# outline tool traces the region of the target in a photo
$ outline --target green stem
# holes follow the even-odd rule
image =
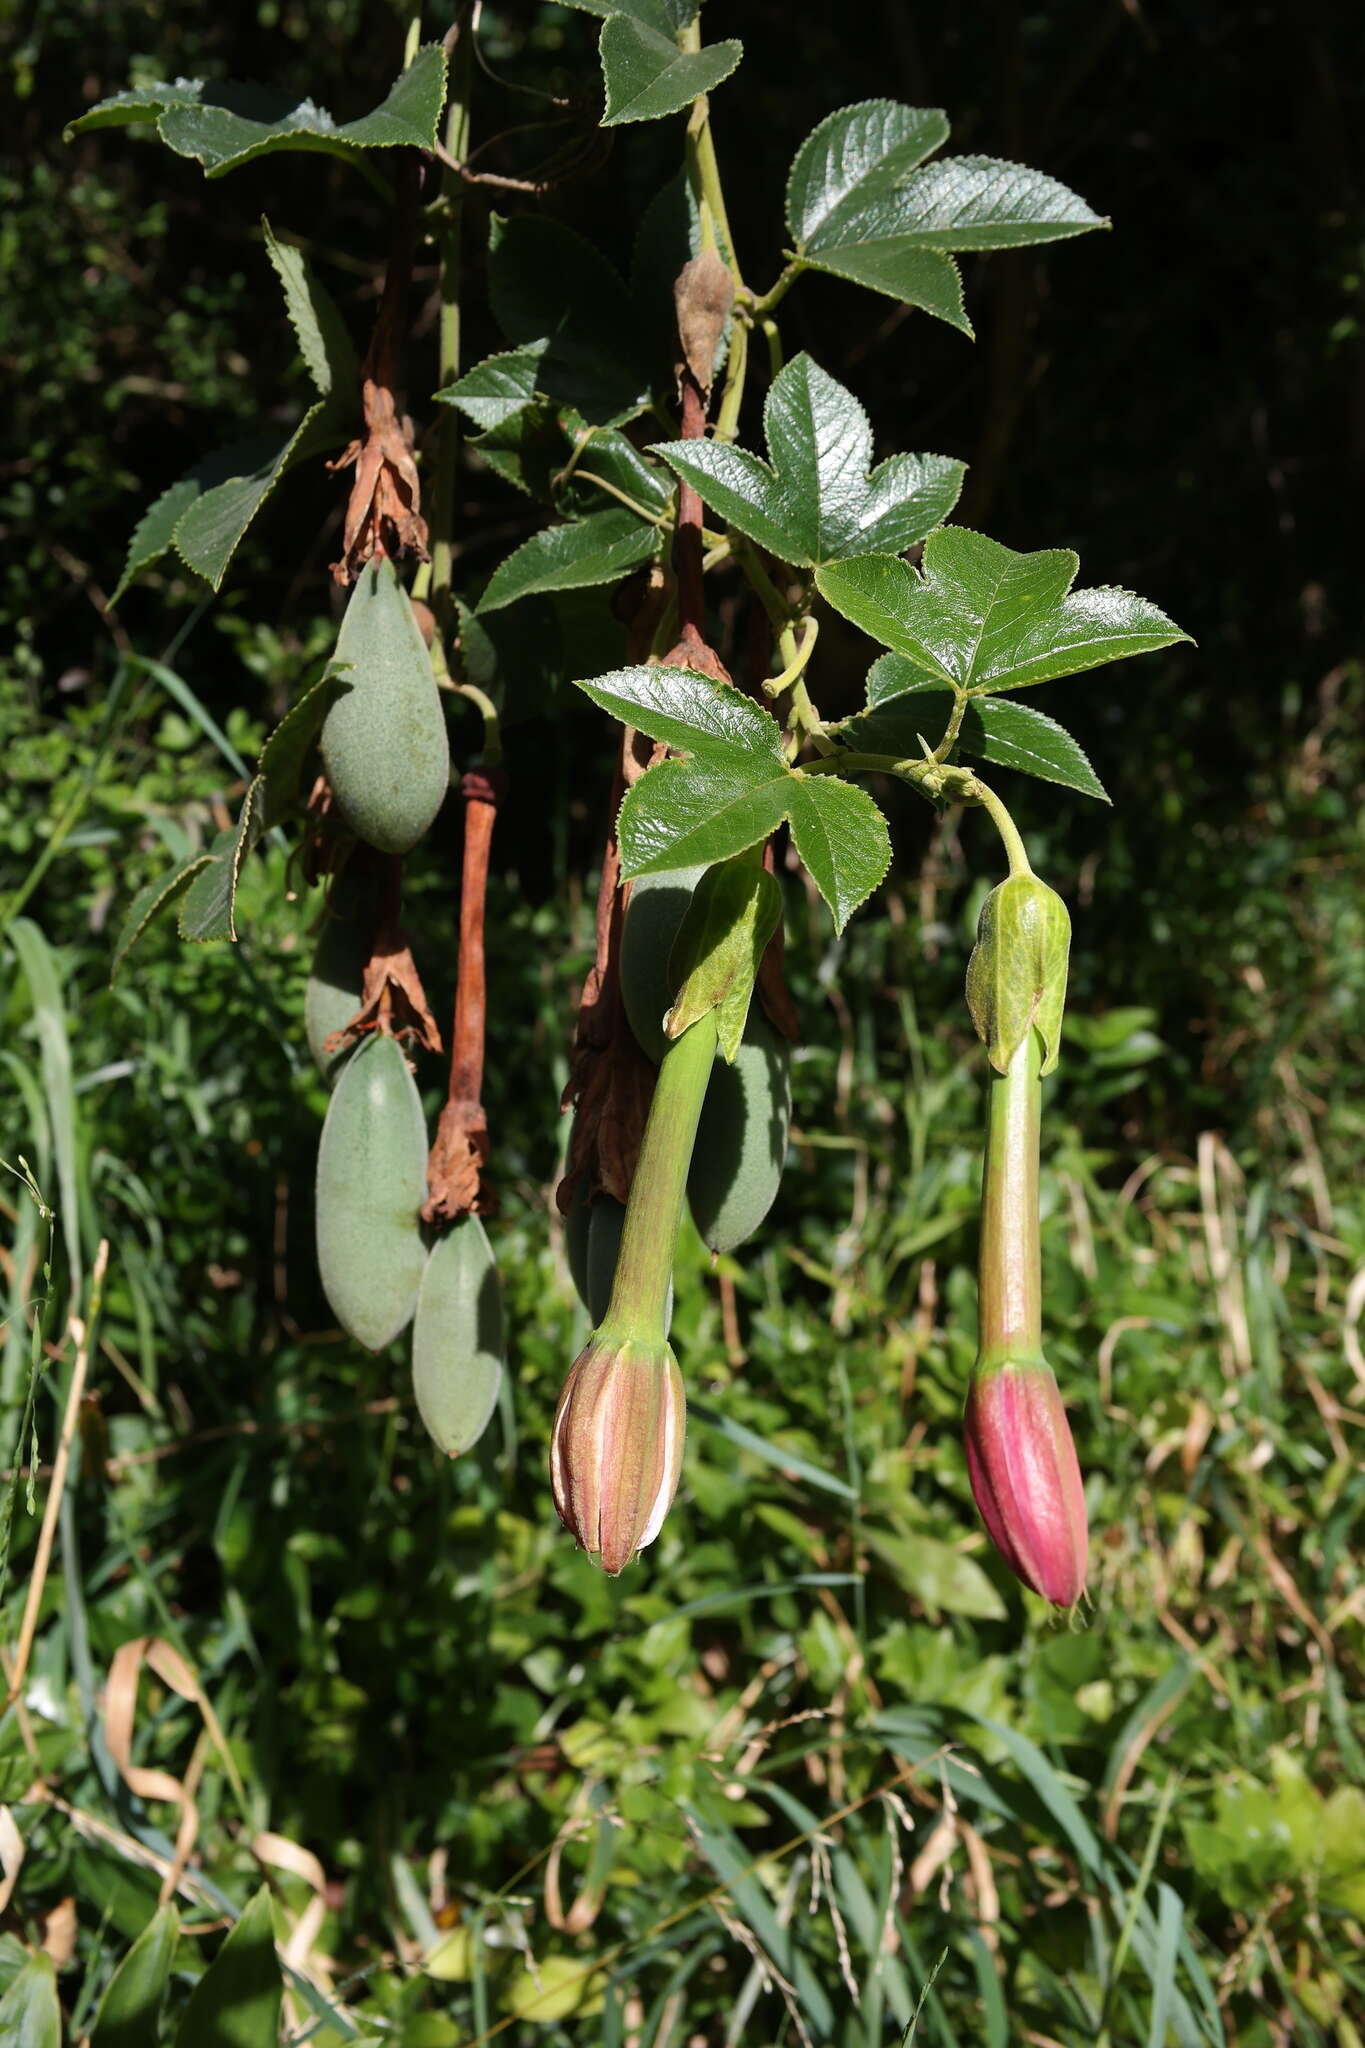
[[[760,324],[768,346],[770,381],[774,381],[783,368],[783,351],[780,334],[777,324],[772,318],[764,318]]]
[[[932,755],[933,760],[940,763],[945,762],[960,732],[968,700],[966,692],[959,689],[954,692],[954,704],[948,725],[942,738]]]
[[[482,765],[486,770],[500,765],[502,754],[499,711],[491,699],[480,687],[467,682],[450,680],[448,686],[451,691],[471,701],[482,715],[483,723]]]
[[[430,523],[432,537],[430,587],[432,606],[442,631],[453,629],[452,581],[455,515],[455,484],[460,428],[458,410],[449,404],[440,407]],[[440,239],[438,351],[438,388],[443,388],[458,378],[461,358],[461,316],[462,236],[465,188],[460,174],[447,169],[442,178],[446,217]],[[447,156],[457,164],[468,157],[473,46],[471,17],[466,11],[461,18],[452,56],[444,141]]]
[[[710,128],[708,99],[703,94],[694,101],[687,130],[687,164],[689,180],[699,211],[702,249],[717,247],[731,271],[737,289],[741,287],[741,280],[730,229],[714,142]],[[676,37],[681,50],[691,53],[702,49],[700,12]]]
[[[806,267],[800,258],[794,257],[788,263],[768,292],[752,302],[750,310],[752,319],[761,325],[775,309]]]
[[[666,1305],[696,1131],[717,1046],[717,1013],[712,1009],[669,1045],[660,1067],[629,1196],[610,1304],[601,1327],[615,1337],[650,1342],[666,1340]]]
[[[646,523],[662,528],[670,525],[670,515],[666,512],[655,512],[606,479],[589,470],[579,468],[576,472],[580,480],[590,483],[624,505]]]
[[[769,618],[779,636],[791,630],[794,616],[792,608],[781,595],[763,567],[753,546],[746,540],[736,537],[734,541],[734,552],[746,579],[760,599]]]
[[[1042,1301],[1039,1217],[1039,1167],[1042,1041],[1037,1031],[1030,1028],[1003,1075],[992,1071],[982,1192],[979,1285],[979,1366],[1033,1362],[1042,1360]]]
[[[973,775],[970,787],[965,793],[987,810],[1001,837],[1007,856],[1011,875],[1028,875],[1033,872],[1021,837],[1001,799],[989,787]]]
[[[780,674],[764,682],[763,687],[768,696],[775,697],[796,684],[810,660],[818,634],[818,621],[813,615],[806,619],[799,643],[792,629],[786,629],[781,636],[781,649],[786,665]]]
[[[899,757],[887,754],[861,753],[840,747],[836,752],[823,759],[803,764],[800,772],[804,774],[850,774],[863,772],[904,773],[905,764]]]
[[[733,441],[737,430],[748,360],[749,329],[744,321],[734,316],[732,320],[722,396],[715,423],[714,439],[727,442]]]

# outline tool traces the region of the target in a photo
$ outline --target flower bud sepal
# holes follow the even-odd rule
[[[563,1524],[610,1575],[618,1574],[657,1535],[677,1490],[685,1435],[686,1405],[682,1379],[672,1348],[661,1335],[644,1338],[620,1334],[609,1319],[593,1334],[569,1372],[557,1407],[551,1445],[551,1481],[556,1508]]]
[[[976,1503],[995,1548],[1020,1581],[1057,1607],[1072,1608],[1084,1592],[1088,1555],[1087,1514],[1078,1460],[1055,1376],[1041,1355],[1023,1358],[988,1358],[978,1361],[971,1375],[963,1418],[969,1480]]]

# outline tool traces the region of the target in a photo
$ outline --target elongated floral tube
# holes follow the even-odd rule
[[[1078,1462],[1056,1381],[1042,1351],[1039,1175],[1042,1039],[1031,1027],[1010,1058],[1005,1072],[992,1074],[982,1198],[979,1288],[979,1354],[969,1383],[964,1422],[969,1476],[978,1509],[1001,1556],[1023,1582],[1057,1606],[1071,1607],[1083,1592],[1089,1552],[1086,1511]]]
[[[551,1450],[551,1484],[560,1520],[609,1573],[616,1574],[658,1533],[677,1488],[685,1431],[685,1398],[681,1376],[666,1334],[667,1303],[690,1161],[717,1042],[717,1017],[711,1010],[671,1042],[662,1060],[629,1197],[608,1311],[569,1373],[556,1411]]]

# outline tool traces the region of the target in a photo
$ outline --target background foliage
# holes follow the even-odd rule
[[[1045,685],[1115,799],[1113,815],[1025,784],[1009,800],[1077,928],[1067,1051],[1049,1099],[1044,1218],[1050,1353],[1070,1396],[1098,1545],[1088,1626],[1060,1632],[997,1569],[972,1514],[955,1422],[974,1339],[972,1262],[982,1074],[960,991],[987,855],[984,826],[881,789],[898,845],[892,880],[842,936],[788,878],[789,961],[807,1038],[795,1063],[797,1145],[765,1236],[715,1276],[685,1247],[674,1333],[698,1399],[680,1503],[640,1565],[606,1582],[554,1524],[542,1454],[558,1382],[584,1336],[551,1210],[568,1021],[585,966],[608,779],[600,715],[568,691],[509,699],[511,790],[494,845],[489,960],[497,1052],[488,1077],[515,1394],[478,1453],[442,1470],[413,1425],[400,1370],[337,1337],[313,1277],[309,1182],[323,1095],[302,1043],[310,909],[269,851],[248,872],[239,950],[187,950],[159,931],[111,992],[109,938],[133,889],[224,822],[248,760],[330,641],[336,483],[301,473],[208,605],[168,566],[107,613],[134,520],[202,451],[296,409],[303,387],[258,230],[288,220],[364,341],[385,248],[365,186],[328,158],[271,158],[218,185],[138,136],[58,139],[74,112],[139,75],[278,79],[349,117],[402,64],[402,17],[355,1],[229,9],[38,4],[3,10],[14,117],[4,183],[0,357],[14,394],[2,472],[0,1155],[25,1155],[58,1211],[51,1337],[102,1233],[113,1245],[104,1319],[24,1700],[0,1721],[0,1781],[24,1860],[0,1941],[0,1977],[46,1942],[75,2040],[153,1908],[176,1806],[131,1793],[109,1752],[107,1673],[121,1643],[153,1635],[181,1652],[217,1719],[144,1672],[132,1755],[190,1788],[200,1859],[170,1982],[173,2012],[269,1868],[296,2038],[317,2023],[311,1983],[341,2009],[313,2039],[371,2034],[419,2048],[478,2039],[796,2040],[895,2041],[912,2018],[932,2041],[1214,2039],[1351,2043],[1365,2001],[1360,1420],[1362,885],[1358,565],[1341,503],[1361,461],[1359,29],[1264,8],[968,5],[933,23],[887,1],[849,38],[846,9],[715,5],[711,35],[743,34],[746,61],[715,104],[739,248],[771,247],[779,167],[829,107],[882,93],[951,110],[955,145],[1037,163],[1114,218],[1113,235],[964,265],[977,342],[816,277],[791,299],[787,336],[858,393],[888,448],[930,447],[972,462],[960,517],[1015,547],[1075,546],[1087,578],[1148,592],[1200,642],[1133,665],[1114,694]],[[626,263],[632,223],[676,162],[674,123],[633,129],[544,204]],[[584,88],[597,24],[550,6],[484,14],[493,72]],[[5,1183],[5,1443],[22,1405],[44,1233],[18,1181]],[[408,908],[437,1013],[448,1007],[454,820],[442,820],[411,873]],[[588,593],[538,613],[535,652],[562,681],[616,659],[616,628]],[[484,576],[538,520],[495,474],[463,476],[464,567]],[[865,648],[830,625],[820,656],[829,713],[855,709]],[[70,1357],[39,1384],[37,1462],[51,1464]],[[517,96],[483,79],[479,134],[524,117]],[[20,1489],[13,1566],[22,1590],[39,1523]],[[471,275],[468,361],[500,344]]]

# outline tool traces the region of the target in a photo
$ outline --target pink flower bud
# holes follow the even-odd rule
[[[551,1473],[554,1501],[562,1522],[608,1573],[615,1575],[656,1537],[678,1486],[687,1408],[679,1367],[668,1344],[619,1341],[597,1333],[572,1366],[559,1400],[552,1436]]]
[[[968,1472],[976,1503],[996,1549],[1021,1581],[1058,1607],[1071,1607],[1083,1593],[1088,1559],[1087,1519],[1079,1465],[1056,1381],[1050,1367],[1040,1362],[976,1367],[970,1381],[964,1417]]]

